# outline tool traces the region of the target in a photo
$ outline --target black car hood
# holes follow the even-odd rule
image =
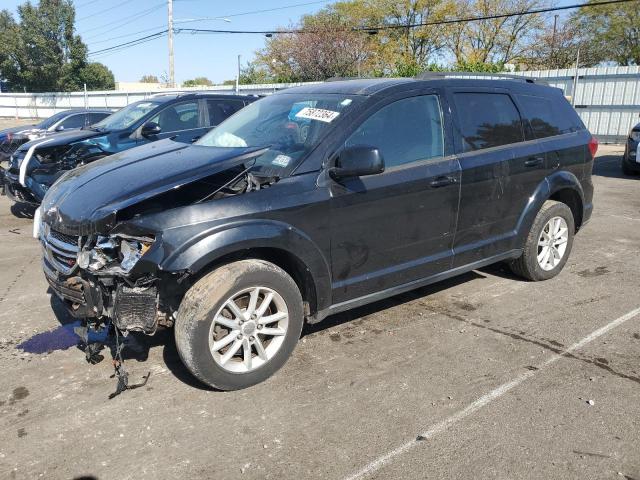
[[[90,138],[107,134],[107,131],[98,131],[87,129],[86,130],[81,129],[64,132],[59,132],[46,136],[46,147],[53,147],[65,145]],[[27,142],[20,146],[19,150],[25,151],[34,145],[36,145],[41,142],[45,141],[45,138],[38,138],[38,139]]]
[[[263,153],[265,148],[222,148],[188,145],[168,140],[162,140],[110,156],[70,171],[63,176],[50,188],[42,202],[42,217],[52,228],[65,234],[84,235],[95,233],[106,233],[115,226],[117,213],[122,209],[184,185],[239,165]]]

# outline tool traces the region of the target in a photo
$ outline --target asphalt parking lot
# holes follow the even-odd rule
[[[30,210],[12,209],[6,197],[0,197],[0,324],[0,478],[53,478],[144,479],[171,478],[486,479],[563,478],[640,480],[640,177],[623,177],[619,167],[621,148],[602,146],[594,169],[595,211],[592,220],[577,236],[569,263],[557,278],[540,284],[520,281],[498,265],[331,318],[307,330],[288,364],[268,382],[246,390],[226,393],[206,390],[181,366],[170,331],[149,339],[140,338],[126,363],[134,384],[151,371],[147,385],[107,400],[116,387],[109,358],[94,366],[87,363],[82,351],[69,344],[70,321],[55,298],[50,297],[39,263],[39,245],[31,236]],[[29,354],[16,347],[24,342],[45,352]]]

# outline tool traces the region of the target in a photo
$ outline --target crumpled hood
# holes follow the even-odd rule
[[[183,144],[168,139],[155,142],[110,156],[70,171],[61,177],[49,190],[43,200],[41,208],[43,220],[55,230],[72,235],[85,235],[93,233],[106,233],[115,226],[117,213],[122,209],[184,185],[236,166],[263,153],[265,148],[218,148]]]
[[[46,147],[53,147],[70,144],[72,143],[90,138],[107,134],[109,132],[103,131],[100,132],[88,129],[84,130],[81,129],[77,130],[73,130],[65,132],[54,132],[50,135],[46,135]],[[26,151],[34,145],[44,141],[44,138],[39,138],[25,143],[19,147],[18,151]]]

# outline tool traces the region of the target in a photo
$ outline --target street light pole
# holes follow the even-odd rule
[[[168,39],[169,61],[169,87],[174,88],[175,86],[174,56],[173,35],[174,35],[173,22],[173,0],[167,0],[168,4]]]
[[[240,73],[241,71],[241,55],[237,55],[237,71],[235,89],[236,94],[240,93],[239,92]]]

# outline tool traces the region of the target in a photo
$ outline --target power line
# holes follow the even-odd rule
[[[499,14],[459,18],[409,24],[390,24],[375,26],[370,26],[352,27],[341,29],[334,29],[334,31],[361,31],[374,33],[380,30],[415,28],[425,26],[432,26],[448,24],[471,22],[536,14],[565,10],[623,3],[636,2],[640,0],[607,0],[605,1],[570,5],[558,7],[553,7],[524,11]],[[178,30],[196,33],[214,33],[237,34],[258,34],[269,35],[287,33],[320,33],[323,31],[308,29],[255,30],[232,30],[210,29],[199,29],[190,28]]]
[[[129,0],[128,0],[123,1],[123,2],[113,6],[85,16],[77,19],[78,20],[82,20],[93,17],[112,10],[129,3]]]
[[[120,19],[107,23],[103,24],[84,30],[83,34],[96,30],[100,30],[115,24],[120,24],[113,27],[109,28],[109,32],[118,29],[135,21],[141,17],[145,15],[161,8],[165,5],[163,1],[163,3],[157,4],[151,7],[133,14],[129,15],[124,22]],[[104,32],[102,33],[98,33],[88,38],[94,38],[110,33],[108,32]]]
[[[431,26],[456,23],[463,23],[519,16],[536,14],[580,8],[584,8],[623,3],[636,2],[640,0],[606,0],[604,1],[570,5],[558,7],[553,7],[517,12],[442,20],[410,24],[403,24],[354,27],[339,29],[334,31],[359,31],[371,33],[376,33],[380,30],[386,30],[404,28],[415,28],[425,26]],[[294,33],[319,33],[319,30],[305,29],[259,30],[233,30],[211,29],[179,28],[173,29],[177,33],[212,34],[257,34],[268,35]],[[122,47],[135,46],[139,40],[153,39],[168,33],[167,29],[147,36],[90,53],[92,55],[121,48]]]
[[[284,6],[252,11],[233,14],[227,15],[219,15],[215,18],[228,18],[263,13],[277,11],[298,7],[305,6],[320,4],[328,2],[332,0],[322,0],[318,1],[315,1]],[[198,21],[198,19],[188,20],[191,21]]]
[[[142,41],[148,41],[153,39],[162,37],[168,33],[168,30],[165,30],[148,35],[134,40],[117,45],[105,48],[100,50],[94,51],[89,53],[89,55],[93,56],[101,53],[114,50],[123,47],[134,46],[140,43],[145,43]]]

